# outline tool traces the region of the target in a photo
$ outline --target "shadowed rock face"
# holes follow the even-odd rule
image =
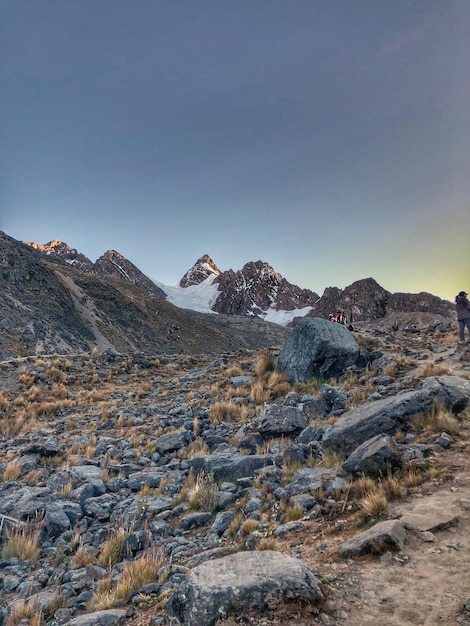
[[[448,317],[454,314],[454,304],[424,291],[418,294],[392,293],[384,289],[372,277],[356,281],[342,290],[336,287],[330,287],[325,290],[322,296],[315,305],[315,309],[308,315],[327,318],[329,313],[333,313],[339,310],[344,311],[349,322],[369,321],[382,318],[395,313],[412,311],[421,312],[431,312],[436,316]]]
[[[278,365],[292,381],[306,381],[314,376],[332,377],[342,374],[346,368],[357,363],[360,358],[360,349],[350,332],[344,326],[319,318],[304,318],[294,329],[282,347],[278,359]]]

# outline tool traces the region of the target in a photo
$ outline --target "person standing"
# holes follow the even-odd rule
[[[465,292],[461,290],[457,296],[456,295],[455,302],[458,322],[459,324],[459,339],[462,344],[465,340],[464,333],[466,326],[469,334],[469,342],[470,340],[470,303],[467,297],[469,295]]]

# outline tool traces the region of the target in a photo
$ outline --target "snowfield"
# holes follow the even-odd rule
[[[179,286],[167,286],[154,280],[152,281],[167,294],[167,301],[181,309],[187,309],[203,313],[218,314],[211,309],[217,299],[218,293],[218,285],[214,283],[215,275],[211,275],[201,283],[184,288]],[[260,317],[266,321],[286,326],[296,317],[302,317],[309,313],[313,307],[308,306],[301,309],[297,309],[289,311],[279,310],[268,308]]]

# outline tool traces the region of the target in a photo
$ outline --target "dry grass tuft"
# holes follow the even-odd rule
[[[449,369],[435,363],[428,363],[424,368],[422,373],[422,377],[426,377],[441,376],[449,375],[451,373]]]
[[[184,451],[184,454],[178,454],[179,458],[191,458],[199,456],[204,456],[209,454],[210,450],[208,445],[206,441],[202,438],[198,437],[188,445]]]
[[[341,454],[332,450],[328,448],[322,451],[321,465],[329,469],[339,469],[343,463],[344,459]]]
[[[256,548],[257,551],[266,551],[264,550],[278,551],[279,547],[275,539],[273,538],[262,538]]]
[[[453,415],[451,411],[447,409],[441,400],[435,400],[432,408],[430,412],[426,414],[416,415],[412,421],[412,427],[417,430],[423,430],[428,434],[432,434],[444,431],[453,436],[457,436],[461,430],[461,423],[457,417]],[[459,418],[462,419],[462,414]]]
[[[188,501],[191,509],[211,512],[215,510],[217,504],[218,486],[215,482],[212,473],[208,477],[202,471],[195,479],[193,487],[189,490],[188,497]]]
[[[97,563],[102,567],[111,569],[120,560],[124,542],[128,534],[124,531],[120,531],[107,539],[100,552],[97,559]]]
[[[274,371],[275,367],[275,361],[274,357],[272,353],[267,351],[260,356],[258,358],[254,364],[253,369],[255,376],[259,378],[263,377],[270,372]]]
[[[40,552],[40,548],[38,542],[38,538],[32,526],[28,525],[20,529],[12,529],[7,532],[8,538],[2,549],[2,558],[5,560],[15,557],[22,561],[35,561],[38,559]]]
[[[305,512],[303,508],[299,505],[293,505],[291,506],[287,506],[285,510],[285,512],[286,520],[290,522],[291,521],[296,521],[303,518],[305,516]]]
[[[363,513],[367,518],[376,518],[385,514],[388,507],[388,502],[387,495],[381,486],[374,488],[374,490],[367,492],[360,502],[360,506]]]
[[[3,481],[12,481],[17,479],[21,474],[21,465],[16,461],[10,461],[7,465],[3,473]]]
[[[209,419],[211,423],[217,425],[224,421],[229,422],[235,422],[240,416],[240,407],[234,403],[222,401],[218,401],[209,407]]]
[[[249,518],[245,520],[241,526],[240,531],[242,535],[242,536],[246,536],[252,533],[259,528],[259,521],[251,518]]]
[[[242,518],[240,514],[238,514],[232,521],[229,526],[226,532],[227,538],[232,541],[234,541],[241,526],[242,522]]]
[[[163,557],[159,554],[153,551],[149,551],[136,560],[125,563],[116,585],[114,587],[110,577],[106,579],[101,580],[95,593],[88,603],[87,607],[89,611],[99,611],[109,609],[117,605],[125,605],[133,595],[144,585],[153,582],[157,579],[158,570],[163,566],[164,562]]]

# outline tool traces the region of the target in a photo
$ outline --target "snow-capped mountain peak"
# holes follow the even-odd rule
[[[193,285],[197,285],[201,283],[211,276],[215,277],[220,275],[222,273],[209,255],[205,254],[197,260],[193,267],[188,270],[179,282],[179,286],[185,288]]]

